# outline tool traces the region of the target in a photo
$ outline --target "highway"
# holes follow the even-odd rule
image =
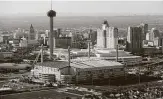
[[[2,95],[1,94],[0,99],[66,99],[66,97],[71,97],[71,99],[81,99],[82,96],[83,95],[74,93],[66,92],[63,90],[49,89],[51,90],[46,90],[36,91],[28,92],[18,93],[12,94]]]

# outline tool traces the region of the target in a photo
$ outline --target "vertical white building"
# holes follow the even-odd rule
[[[20,39],[19,47],[27,47],[28,45],[28,41],[26,39],[22,39],[21,41]]]
[[[152,28],[149,34],[149,40],[154,41],[154,37],[155,39],[154,34],[155,28]]]
[[[146,40],[150,40],[150,33],[146,33]]]
[[[39,38],[39,34],[37,30],[35,37],[35,40],[38,40]]]
[[[46,37],[49,37],[49,32],[51,31],[47,30],[45,32]]]
[[[102,23],[102,28],[97,30],[97,47],[100,48],[106,48],[115,49],[117,44],[118,44],[118,29],[114,27],[109,27],[108,23],[106,22],[108,21],[104,21],[103,25]]]
[[[107,39],[106,41],[106,35],[108,31],[109,26],[107,21],[103,21],[105,22],[103,23],[101,29],[98,29],[97,32],[97,47],[100,48],[106,48],[106,44],[108,43],[106,43]]]
[[[100,48],[105,48],[105,39],[104,34],[102,29],[98,29],[97,32],[97,47]]]
[[[159,30],[155,29],[157,28],[152,28],[149,34],[149,40],[154,41],[154,46],[155,46],[159,47],[161,44],[161,40]]]
[[[105,47],[112,49],[116,49],[116,45],[118,45],[118,29],[114,27],[109,27],[107,30],[106,34],[106,38],[107,42],[106,40],[107,45],[106,43],[107,46]]]

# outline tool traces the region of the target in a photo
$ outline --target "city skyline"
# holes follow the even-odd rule
[[[80,15],[87,16],[95,16],[93,15],[100,16],[106,16],[125,15],[163,15],[163,10],[162,12],[163,6],[163,1],[52,1],[53,8],[57,13],[58,16],[82,16]],[[46,16],[47,11],[50,9],[51,9],[51,2],[49,1],[0,1],[0,10],[1,16],[20,15],[35,15]]]

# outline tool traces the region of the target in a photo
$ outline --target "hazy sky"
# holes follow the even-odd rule
[[[122,15],[127,14],[125,15],[138,14],[162,14],[163,16],[163,1],[53,1],[53,8],[57,13],[57,15],[89,15],[93,14],[97,15],[100,13],[102,14],[100,15],[118,14]],[[0,11],[1,15],[18,14],[18,15],[25,14],[33,14],[33,15],[37,14],[42,15],[46,15],[46,13],[50,8],[50,1],[0,1]],[[66,14],[68,13],[73,13],[71,14]]]

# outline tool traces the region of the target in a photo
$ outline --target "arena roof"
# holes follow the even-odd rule
[[[118,67],[120,68],[124,66],[121,64],[122,63],[112,61],[100,60],[95,59],[91,60],[87,59],[88,60],[79,60],[73,61],[75,60],[71,61],[70,66],[76,68],[83,69],[88,68],[86,69],[91,68],[89,69],[94,68],[104,68],[108,67],[111,68]],[[57,68],[61,68],[59,69],[64,68],[68,66],[68,61],[56,61],[54,62],[50,62],[38,63],[37,65],[43,66]]]
[[[99,60],[88,60],[84,61],[75,61],[77,62],[73,61],[71,65],[73,67],[82,69],[87,68],[106,68],[106,67],[110,68],[119,67],[123,67],[123,65],[121,63],[113,61]]]

